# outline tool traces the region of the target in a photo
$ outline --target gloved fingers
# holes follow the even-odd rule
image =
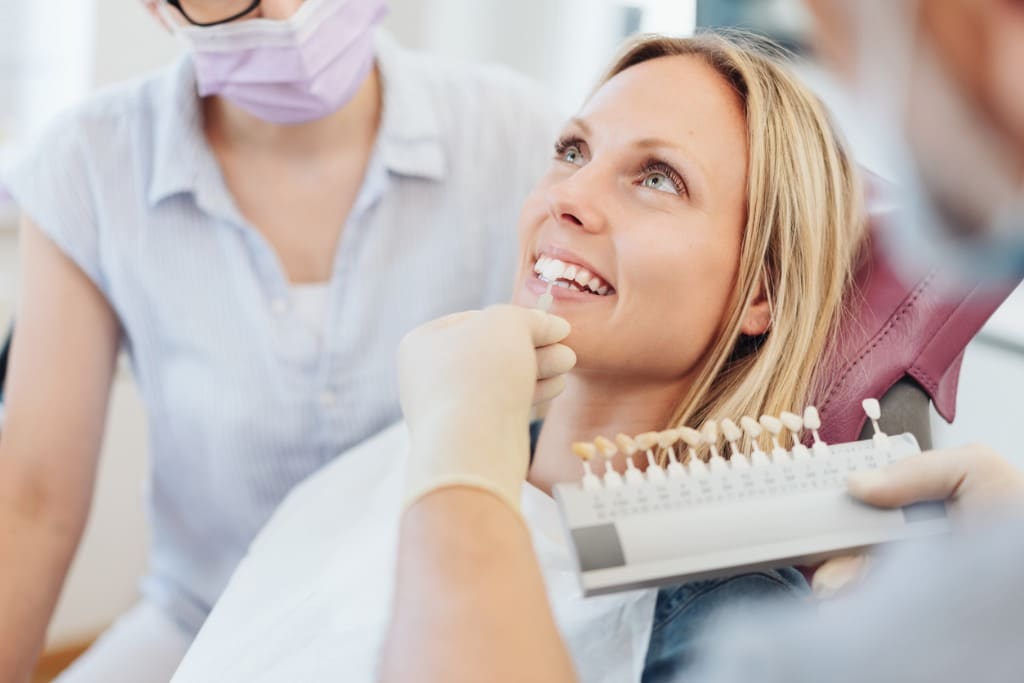
[[[869,557],[865,554],[843,556],[830,559],[818,568],[812,579],[812,590],[817,598],[827,598],[833,596],[863,576],[868,564]]]
[[[520,309],[526,312],[529,327],[534,346],[538,348],[548,346],[562,341],[570,334],[571,327],[568,321],[563,318],[535,309]]]
[[[556,397],[565,389],[566,383],[565,374],[544,379],[537,382],[533,398],[532,405],[537,405],[548,402]]]
[[[953,497],[967,476],[970,464],[962,448],[943,451],[935,451],[912,456],[879,470],[868,470],[852,473],[847,480],[849,493],[867,503],[886,508],[899,507],[917,502],[932,500],[943,500]]]
[[[557,343],[537,349],[538,379],[543,380],[567,373],[576,365],[576,354],[572,349],[562,344]]]
[[[469,310],[446,315],[431,321],[422,326],[423,329],[443,329],[460,323],[481,313],[479,310]]]

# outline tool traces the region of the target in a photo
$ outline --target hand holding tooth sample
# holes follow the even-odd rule
[[[404,338],[398,355],[402,407],[410,433],[412,449],[407,486],[407,500],[411,502],[436,489],[449,486],[470,486],[490,491],[518,510],[521,485],[527,473],[529,454],[528,424],[532,405],[550,400],[564,388],[564,376],[576,363],[575,353],[562,343],[571,330],[566,320],[537,310],[507,305],[446,316],[419,327]]]

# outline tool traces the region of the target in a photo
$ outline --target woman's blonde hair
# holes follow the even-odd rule
[[[787,55],[770,41],[738,32],[714,32],[687,38],[643,36],[628,44],[604,80],[645,61],[668,56],[694,56],[711,66],[733,87],[745,111],[749,160],[746,196],[746,222],[742,241],[737,282],[722,329],[704,359],[700,373],[673,415],[669,426],[699,425],[706,420],[799,411],[812,392],[812,377],[839,320],[863,235],[862,194],[856,169],[820,100],[786,67]],[[770,304],[771,320],[768,332],[754,339],[739,330],[751,299],[762,285]]]

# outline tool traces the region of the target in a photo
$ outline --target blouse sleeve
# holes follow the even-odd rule
[[[49,125],[35,144],[27,148],[2,179],[7,191],[21,211],[38,226],[47,237],[106,295],[107,289],[101,265],[99,230],[94,188],[95,180],[90,163],[88,134],[80,118],[70,112]]]

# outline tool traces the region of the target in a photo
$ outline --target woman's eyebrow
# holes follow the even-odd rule
[[[568,120],[568,125],[578,128],[584,135],[588,137],[592,135],[592,130],[585,120],[579,117],[574,116]]]

